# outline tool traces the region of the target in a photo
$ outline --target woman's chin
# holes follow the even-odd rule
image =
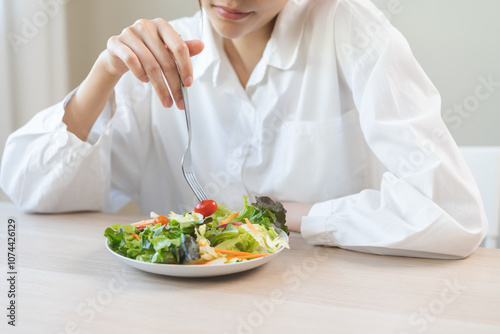
[[[249,33],[246,29],[242,29],[231,24],[216,24],[218,25],[213,25],[218,34],[222,37],[226,39],[236,39],[244,36]]]

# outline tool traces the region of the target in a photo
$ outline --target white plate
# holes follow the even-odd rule
[[[285,248],[283,247],[276,252],[267,256],[242,262],[228,264],[210,265],[187,265],[163,264],[144,262],[125,257],[111,250],[108,245],[108,240],[105,240],[105,244],[107,249],[125,263],[133,267],[144,271],[163,275],[179,277],[209,277],[225,275],[246,271],[260,266],[268,262],[282,251]],[[284,236],[288,237],[284,232]]]

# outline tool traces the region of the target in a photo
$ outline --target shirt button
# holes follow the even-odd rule
[[[243,153],[243,148],[240,146],[238,146],[238,147],[234,149],[231,155],[233,158],[237,159],[242,157]]]

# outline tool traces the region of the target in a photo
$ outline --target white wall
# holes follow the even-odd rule
[[[417,59],[441,93],[443,117],[454,137],[459,145],[500,145],[500,132],[498,128],[500,124],[500,42],[499,38],[500,24],[498,17],[500,10],[500,1],[496,0],[373,0],[373,2],[387,14],[391,21],[403,34],[408,40]],[[479,78],[486,79],[490,76],[497,85],[489,92]],[[463,108],[462,114],[456,110]],[[478,86],[483,86],[477,91]]]

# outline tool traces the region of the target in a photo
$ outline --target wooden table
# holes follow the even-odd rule
[[[291,234],[291,249],[282,253],[266,265],[244,273],[212,278],[184,279],[151,274],[127,266],[106,250],[102,230],[114,223],[129,223],[140,219],[136,217],[98,213],[82,213],[58,215],[30,215],[22,213],[10,204],[0,203],[0,244],[3,249],[0,264],[7,277],[7,223],[10,216],[16,223],[16,328],[6,324],[10,319],[3,314],[0,327],[0,333],[40,333],[49,334],[72,333],[285,333],[392,333],[396,334],[421,333],[500,333],[500,250],[480,249],[466,260],[434,260],[370,255],[332,248],[310,246],[297,234]],[[5,313],[10,301],[8,297],[9,284],[3,278],[1,286],[1,305]]]

